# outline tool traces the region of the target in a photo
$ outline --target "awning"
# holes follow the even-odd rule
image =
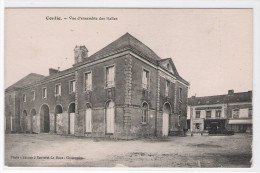
[[[240,119],[242,120],[238,119],[236,120],[229,120],[228,124],[252,124],[252,119]]]

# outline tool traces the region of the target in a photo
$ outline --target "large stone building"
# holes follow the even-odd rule
[[[209,96],[201,97],[196,97],[194,96],[188,99],[188,109],[187,114],[188,120],[188,124],[190,131],[195,133],[197,132],[201,133],[209,131],[207,130],[222,129],[231,130],[235,132],[252,132],[252,91],[236,93],[234,93],[234,90],[229,90],[228,94],[222,95]]]
[[[5,129],[6,133],[24,132],[35,133],[54,133],[58,134],[93,137],[103,137],[122,138],[126,139],[144,136],[165,136],[182,134],[186,126],[187,95],[189,83],[179,75],[171,58],[162,59],[158,56],[148,47],[128,33],[127,33],[99,51],[88,57],[88,49],[84,46],[76,46],[74,50],[75,55],[74,59],[75,63],[72,68],[63,71],[59,71],[54,69],[49,69],[49,76],[44,76],[32,73],[6,89],[5,94]]]

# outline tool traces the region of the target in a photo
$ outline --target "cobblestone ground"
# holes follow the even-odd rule
[[[166,139],[148,139],[128,140],[130,141],[96,138],[80,138],[72,136],[65,136],[46,134],[9,134],[5,136],[5,166],[26,166],[71,167],[234,167],[251,167],[252,150],[251,146],[252,142],[252,135],[246,134],[236,134],[232,136],[218,136],[170,137]]]

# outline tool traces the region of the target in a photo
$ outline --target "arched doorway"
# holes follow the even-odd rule
[[[26,110],[23,110],[23,114],[22,112],[23,118],[23,128],[24,132],[26,132],[30,131],[30,120],[28,116],[26,115],[28,115]]]
[[[61,131],[59,127],[62,126],[62,117],[63,109],[61,105],[56,105],[55,109],[54,120],[54,132],[56,133],[60,133]]]
[[[31,117],[30,120],[31,118],[30,122],[31,126],[31,130],[33,133],[36,132],[37,126],[36,111],[34,108],[32,109],[31,109],[30,113]]]
[[[92,111],[91,106],[88,102],[86,105],[85,116],[85,129],[86,133],[91,133],[92,131]]]
[[[113,101],[108,101],[106,105],[106,133],[109,134],[113,134],[114,132],[114,122],[115,110],[114,106],[115,108],[115,105]]]
[[[163,136],[168,136],[169,130],[169,123],[170,111],[170,107],[169,103],[165,103],[163,107],[163,127],[162,132]]]
[[[44,104],[41,107],[40,113],[41,125],[41,131],[44,133],[49,133],[50,131],[50,118],[49,109],[48,105]]]
[[[71,103],[69,106],[68,112],[69,114],[69,134],[74,134],[74,130],[75,116],[75,103]]]

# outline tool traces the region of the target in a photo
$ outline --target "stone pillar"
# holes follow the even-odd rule
[[[55,133],[55,113],[54,112],[50,112],[50,133],[53,134]]]

